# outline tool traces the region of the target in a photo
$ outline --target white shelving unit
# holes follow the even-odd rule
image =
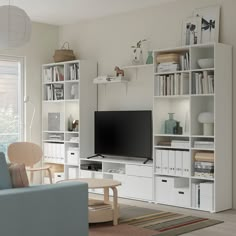
[[[56,173],[54,177],[55,182],[61,179],[67,179],[79,177],[80,158],[84,158],[93,154],[94,140],[94,130],[93,126],[94,120],[94,113],[97,109],[97,86],[93,84],[93,80],[97,75],[97,63],[85,60],[77,60],[73,61],[70,61],[58,63],[46,64],[42,66],[42,145],[44,152],[43,164],[52,166],[52,171]],[[48,113],[56,113],[60,114],[60,121],[62,124],[59,130],[49,130],[48,125]],[[73,120],[78,120],[78,124],[72,131],[69,122],[70,115]],[[76,157],[73,159],[69,158],[68,153],[69,149],[73,151]],[[48,178],[44,176],[42,181],[47,184]],[[56,178],[57,174],[61,178]]]
[[[217,212],[232,208],[232,46],[221,44],[207,44],[205,45],[195,45],[154,51],[154,88],[153,109],[154,175],[154,201],[158,203],[171,205],[213,212]],[[167,53],[189,54],[189,70],[178,71],[161,73],[157,71],[156,57]],[[167,94],[169,95],[160,94],[160,80],[160,76],[174,76],[177,74],[188,74],[188,91],[184,94]],[[206,151],[214,154],[214,177],[209,177],[195,176],[194,166],[196,153]],[[196,86],[195,77],[195,73],[207,73],[214,76],[214,93],[196,94],[194,86]],[[204,136],[202,124],[198,123],[198,115],[202,112],[213,112],[214,116],[214,136]],[[168,113],[175,113],[174,119],[178,121],[183,128],[183,135],[165,134],[164,128],[165,122],[168,118]],[[214,67],[203,69],[199,68],[197,61],[202,58],[214,58]],[[172,140],[179,140],[189,142],[189,148],[175,148],[171,146],[166,146],[162,143],[171,143]],[[209,141],[214,142],[214,148],[194,148],[194,141]],[[200,184],[200,194],[199,196],[200,204],[195,205],[198,197],[195,184]],[[177,161],[177,155],[181,155],[182,162]],[[203,192],[203,189],[211,189],[211,186],[213,191]],[[187,168],[188,174],[184,176],[184,168]],[[187,159],[182,158],[187,154]],[[183,172],[178,172],[181,167]]]

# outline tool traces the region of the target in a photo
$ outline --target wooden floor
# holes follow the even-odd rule
[[[196,216],[203,217],[224,221],[224,223],[213,226],[200,230],[185,234],[183,235],[186,236],[236,236],[236,210],[229,210],[224,212],[211,214],[211,213],[204,212],[200,211],[190,210],[182,208],[173,207],[162,205],[144,202],[125,199],[120,198],[119,203],[140,207],[154,209],[179,213]],[[93,193],[92,197],[95,198],[101,198],[101,196],[99,195],[94,195]]]

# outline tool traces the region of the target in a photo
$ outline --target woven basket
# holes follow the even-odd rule
[[[55,53],[53,57],[55,62],[61,62],[66,61],[75,60],[76,58],[74,54],[73,50],[70,50],[69,45],[69,43],[67,42],[65,42],[62,47],[61,49],[57,50],[55,50]],[[67,49],[66,47],[67,44]]]

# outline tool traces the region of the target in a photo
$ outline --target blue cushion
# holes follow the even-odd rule
[[[11,178],[10,175],[4,153],[0,152],[0,190],[4,189],[8,189],[12,188]]]

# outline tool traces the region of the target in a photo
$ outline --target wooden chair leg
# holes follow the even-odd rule
[[[53,184],[52,178],[52,174],[50,169],[51,168],[47,169],[49,177],[50,183],[51,184]]]
[[[30,171],[30,183],[33,184],[34,176],[34,172],[32,171]]]

